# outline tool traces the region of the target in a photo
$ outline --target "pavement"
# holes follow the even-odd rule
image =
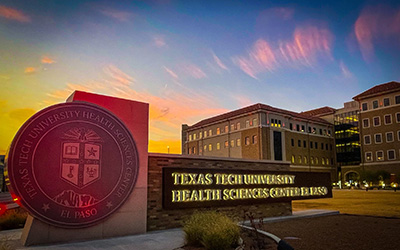
[[[13,249],[29,249],[36,250],[40,249],[47,250],[88,250],[99,249],[122,250],[179,250],[185,243],[183,230],[180,228],[174,229],[155,231],[144,234],[121,237],[80,242],[75,242],[63,244],[43,246],[38,246],[24,247],[19,243],[23,229],[0,231],[0,243],[11,245]],[[293,215],[288,216],[272,217],[264,219],[264,223],[296,219],[305,218],[309,218],[321,216],[335,215],[340,213],[338,211],[322,210],[305,210],[303,211],[293,212]]]

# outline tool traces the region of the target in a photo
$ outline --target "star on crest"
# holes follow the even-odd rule
[[[95,148],[91,147],[91,148],[92,149],[88,150],[89,156],[96,156],[96,154],[94,154],[98,151],[93,149]]]
[[[43,212],[48,212],[46,211],[50,209],[49,204],[43,204],[42,209],[45,211]]]

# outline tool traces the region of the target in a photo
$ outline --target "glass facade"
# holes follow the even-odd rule
[[[337,158],[337,162],[339,166],[353,165],[359,165],[361,161],[360,145],[359,124],[359,110],[352,111],[334,115],[335,132],[336,146]]]

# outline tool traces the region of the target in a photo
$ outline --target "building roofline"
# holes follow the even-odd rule
[[[390,93],[397,91],[400,91],[400,83],[395,81],[390,81],[392,82],[389,82],[377,85],[353,97],[354,100],[359,101],[368,98],[373,97],[379,95]]]

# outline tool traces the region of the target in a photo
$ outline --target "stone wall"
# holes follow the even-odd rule
[[[243,220],[244,212],[252,212],[257,218],[262,217],[266,217],[290,215],[292,213],[291,202],[274,203],[264,204],[245,205],[230,207],[206,208],[199,209],[195,208],[175,209],[173,210],[163,209],[162,204],[163,195],[162,186],[162,169],[172,167],[177,168],[182,167],[186,168],[191,167],[207,169],[235,169],[252,170],[289,171],[289,162],[278,162],[262,160],[250,160],[226,158],[209,157],[182,155],[160,154],[154,154],[150,153],[148,161],[148,191],[147,230],[149,231],[180,227],[185,219],[196,211],[203,210],[214,210],[225,213],[229,216],[238,220]]]

